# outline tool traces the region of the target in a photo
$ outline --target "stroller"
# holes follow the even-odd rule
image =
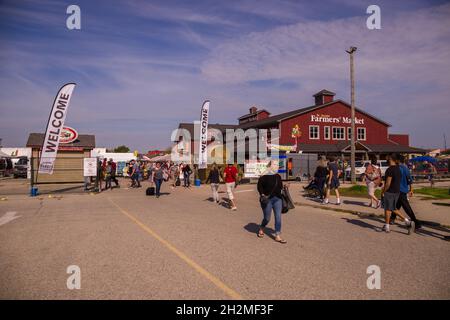
[[[308,185],[303,187],[306,196],[312,198],[321,198],[323,194],[322,190],[320,190],[320,188],[315,179],[311,179]]]

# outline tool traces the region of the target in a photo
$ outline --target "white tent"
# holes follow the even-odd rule
[[[158,156],[150,159],[151,162],[161,162],[170,161],[171,159],[171,155],[169,154],[165,154],[167,155]]]
[[[0,157],[5,158],[11,158],[11,156],[6,153],[5,153],[1,151],[0,152]]]

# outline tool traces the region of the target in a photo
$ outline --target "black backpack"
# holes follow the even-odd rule
[[[146,194],[147,196],[151,196],[155,195],[155,188],[153,187],[148,187],[146,190]]]

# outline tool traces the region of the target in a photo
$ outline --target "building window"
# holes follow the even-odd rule
[[[329,126],[325,126],[324,129],[324,139],[326,140],[330,140],[330,128]]]
[[[320,138],[319,135],[319,126],[309,126],[309,139],[314,139],[316,140]]]
[[[335,140],[345,140],[345,128],[343,127],[332,127],[332,139]]]
[[[350,140],[351,140],[351,127],[347,127],[347,139]]]
[[[357,128],[357,140],[364,140],[365,142],[366,138],[366,128],[362,127],[361,128]]]

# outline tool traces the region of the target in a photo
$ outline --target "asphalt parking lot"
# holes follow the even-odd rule
[[[255,233],[262,217],[254,185],[239,185],[236,194],[238,209],[235,213],[224,206],[209,202],[210,186],[171,189],[166,183],[162,187],[163,195],[158,199],[144,195],[145,189],[127,189],[123,180],[121,188],[95,194],[69,193],[32,197],[15,193],[0,203],[0,299],[450,299],[450,243],[443,239],[450,234],[448,229],[425,227],[423,231],[408,236],[402,226],[394,226],[390,234],[379,232],[383,222],[377,217],[363,218],[346,213],[300,205],[283,216],[283,236],[289,242],[285,245],[277,243],[271,238],[272,219],[265,237],[259,240]],[[381,289],[369,290],[367,286],[367,268],[373,265],[379,266],[381,271]],[[72,290],[67,289],[67,268],[74,265],[79,267],[81,288]],[[294,199],[301,196],[297,187],[291,189]],[[8,184],[3,181],[0,192],[8,189]],[[221,195],[225,197],[225,188],[221,186]]]

